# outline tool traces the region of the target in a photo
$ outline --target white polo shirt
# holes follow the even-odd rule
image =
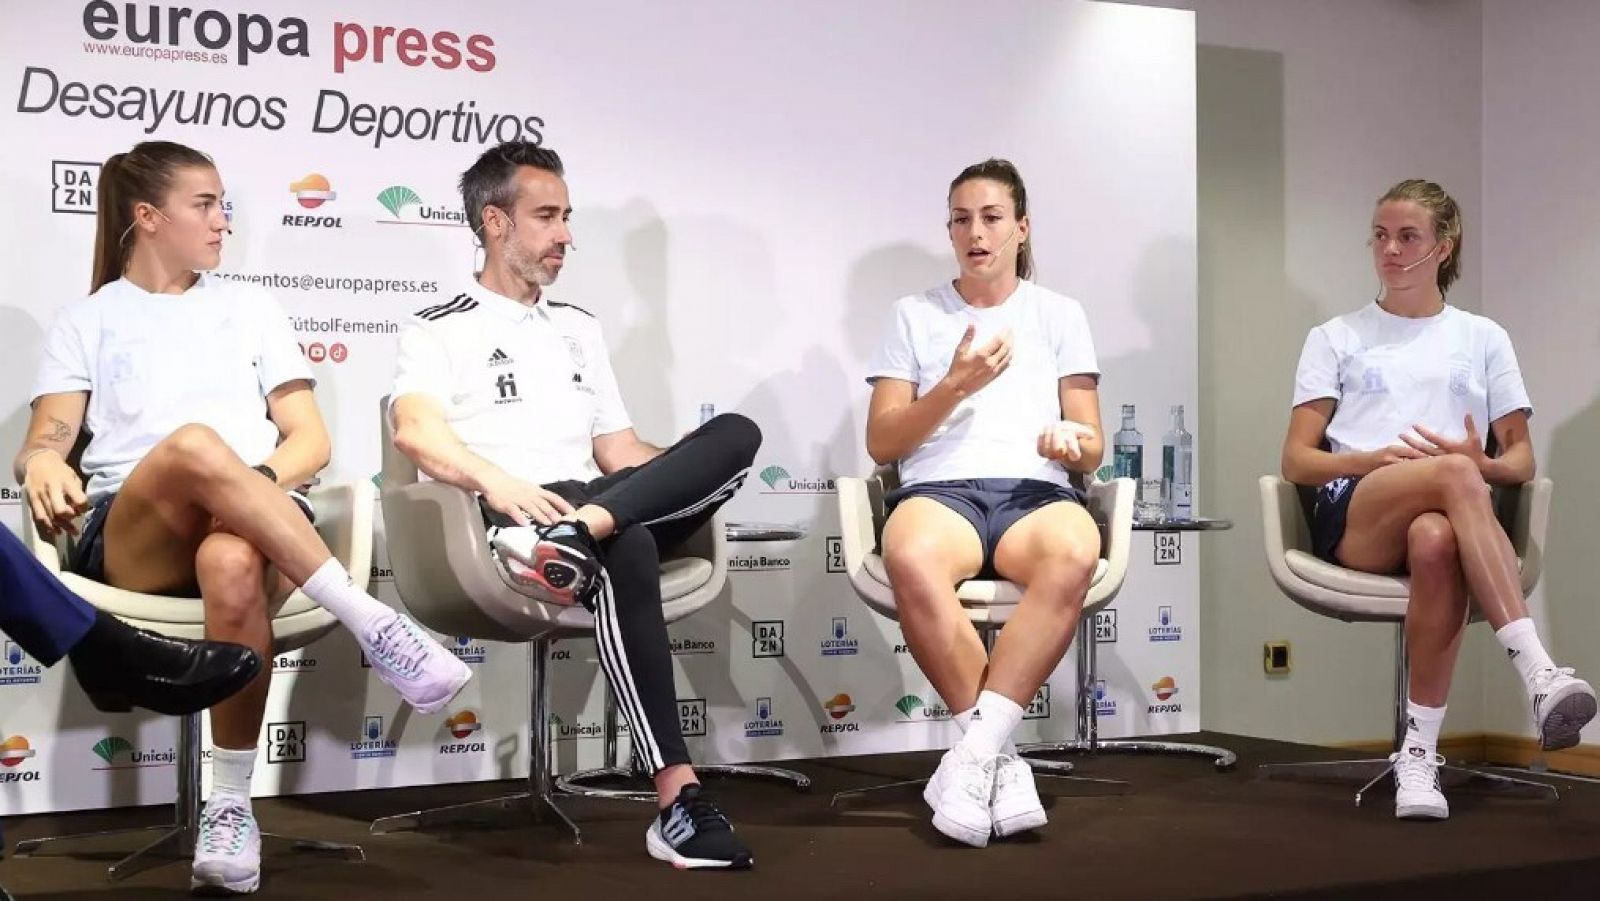
[[[592,438],[632,427],[621,398],[598,319],[583,309],[544,298],[528,306],[472,282],[450,301],[419,311],[400,333],[393,398],[415,393],[432,396],[444,407],[448,424],[471,450],[517,478],[536,484],[567,480],[589,481],[602,475],[593,457]]]
[[[1518,410],[1532,414],[1532,407],[1509,336],[1502,327],[1490,319],[1447,305],[1433,317],[1411,318],[1393,315],[1374,302],[1354,312],[1341,315],[1309,331],[1297,369],[1292,406],[1318,399],[1333,398],[1337,405],[1325,433],[1332,452],[1369,451],[1401,443],[1400,436],[1419,424],[1453,441],[1465,438],[1464,417],[1471,413],[1481,440],[1488,441],[1491,423]]]
[[[280,431],[268,417],[266,398],[276,388],[295,379],[315,383],[284,312],[262,287],[201,274],[194,286],[181,295],[151,294],[123,278],[109,283],[91,295],[64,306],[50,328],[31,398],[57,393],[89,392],[84,425],[92,435],[81,460],[91,502],[118,490],[134,467],[157,443],[187,423],[209,425],[249,465],[266,461],[278,443]]]
[[[869,363],[867,382],[889,377],[913,383],[920,398],[947,375],[957,346],[968,324],[977,326],[973,346],[981,346],[1008,327],[1013,335],[1013,359],[1004,373],[964,400],[900,464],[901,483],[988,478],[1025,478],[1070,485],[1068,469],[1037,454],[1037,438],[1044,427],[1062,419],[1058,380],[1068,375],[1100,375],[1086,316],[1079,302],[1022,279],[1013,293],[997,307],[974,308],[948,283],[919,294],[902,298],[895,304],[892,324]]]

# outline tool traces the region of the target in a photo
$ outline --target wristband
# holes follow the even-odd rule
[[[267,478],[276,486],[278,482],[278,477],[275,471],[265,463],[252,467],[252,469],[261,474]]]

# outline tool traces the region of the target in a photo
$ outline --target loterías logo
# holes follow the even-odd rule
[[[227,13],[215,10],[128,2],[119,4],[103,0],[90,0],[81,11],[86,53],[249,66],[252,57],[266,54],[311,58],[310,27],[305,19],[292,16],[274,17],[254,12]],[[497,64],[493,39],[484,34],[461,34],[451,30],[425,31],[412,27],[337,21],[332,23],[332,70],[340,74],[353,65],[396,62],[409,67],[431,67],[447,71],[462,68],[481,73],[492,71]]]

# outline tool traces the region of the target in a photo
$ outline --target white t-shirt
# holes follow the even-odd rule
[[[968,305],[950,283],[897,301],[891,327],[870,362],[867,382],[889,377],[913,383],[918,398],[931,389],[948,373],[958,343],[969,323],[976,323],[975,348],[1010,327],[1015,349],[1009,367],[991,383],[961,402],[924,442],[899,463],[902,483],[983,478],[1025,478],[1070,485],[1069,472],[1061,465],[1038,456],[1037,439],[1043,428],[1062,419],[1058,380],[1069,375],[1100,375],[1087,320],[1080,304],[1023,279],[1010,297],[995,307],[979,308]]]
[[[401,332],[392,398],[414,393],[430,395],[443,405],[448,423],[470,450],[517,478],[539,485],[566,480],[590,481],[602,475],[593,457],[593,438],[632,427],[622,401],[598,319],[580,308],[543,298],[531,307],[472,283],[449,301],[418,312]]]
[[[279,442],[280,431],[268,417],[266,398],[276,388],[295,379],[315,383],[283,310],[260,286],[222,280],[205,273],[182,295],[151,294],[123,278],[105,285],[91,295],[61,309],[45,338],[43,358],[31,396],[89,391],[85,425],[92,435],[81,460],[91,502],[118,490],[134,467],[156,444],[185,424],[197,423],[212,427],[247,464],[265,462]]]
[[[1481,439],[1488,441],[1490,423],[1518,410],[1533,412],[1507,331],[1491,320],[1447,305],[1440,313],[1424,318],[1396,317],[1374,302],[1357,311],[1340,316],[1310,330],[1297,367],[1293,406],[1321,398],[1333,398],[1337,405],[1325,433],[1332,452],[1369,451],[1401,443],[1400,435],[1420,425],[1452,441],[1465,437],[1464,417],[1471,413]]]

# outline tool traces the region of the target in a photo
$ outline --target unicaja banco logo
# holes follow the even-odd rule
[[[90,750],[108,766],[99,769],[117,769],[174,766],[177,758],[176,750],[172,748],[164,750],[139,750],[129,741],[119,736],[109,736],[96,743]]]
[[[790,477],[789,473],[781,467],[776,465],[771,465],[762,470],[759,476],[762,481],[770,488],[776,488],[780,481],[787,481]]]
[[[916,722],[949,720],[952,716],[952,712],[941,703],[935,702],[930,705],[918,696],[911,693],[900,698],[894,705],[904,722]]]
[[[108,764],[114,764],[118,754],[131,754],[134,749],[133,745],[125,739],[115,736],[102,739],[91,748],[94,754]]]
[[[835,492],[836,488],[835,480],[828,478],[796,478],[783,467],[775,464],[765,467],[758,476],[767,487],[766,494],[783,493],[817,494]]]
[[[380,193],[377,198],[379,202],[392,216],[399,218],[402,210],[409,206],[413,206],[422,204],[422,198],[410,188],[405,186],[391,186]]]

